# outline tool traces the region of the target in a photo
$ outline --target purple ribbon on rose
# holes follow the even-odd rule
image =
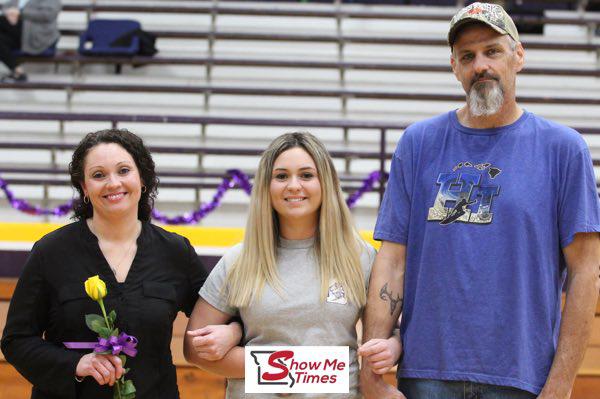
[[[111,336],[108,340],[104,338],[99,338],[98,343],[93,350],[96,352],[102,352],[111,351],[113,355],[118,355],[122,352],[131,357],[136,356],[138,350],[134,348],[137,345],[138,341],[134,336],[130,336],[123,332],[117,337]]]
[[[99,337],[97,342],[64,342],[64,344],[67,348],[74,349],[94,349],[94,352],[101,353],[110,351],[114,355],[118,355],[122,352],[131,357],[135,357],[137,353],[137,349],[135,349],[138,342],[138,339],[123,332],[118,337],[112,336],[108,339]]]

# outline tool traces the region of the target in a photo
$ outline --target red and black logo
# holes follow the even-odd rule
[[[251,351],[250,353],[257,367],[257,380],[259,385],[288,385],[291,389],[296,382],[291,372],[288,364],[286,363],[293,359],[294,352],[289,350],[282,350],[280,351]]]

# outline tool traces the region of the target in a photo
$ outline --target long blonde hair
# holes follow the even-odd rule
[[[262,155],[254,181],[242,251],[227,274],[228,290],[228,303],[235,307],[246,307],[255,299],[259,299],[266,281],[281,297],[283,291],[276,264],[276,250],[279,233],[278,217],[272,205],[270,193],[273,165],[280,154],[290,149],[299,147],[306,151],[312,158],[315,163],[322,193],[322,202],[319,212],[319,221],[314,245],[315,253],[320,269],[321,284],[320,295],[322,302],[327,298],[330,280],[334,278],[343,286],[349,301],[361,307],[366,303],[366,295],[365,282],[360,260],[361,252],[366,244],[362,240],[353,225],[351,214],[344,200],[341,190],[338,176],[330,156],[322,143],[310,133],[302,132],[282,134],[272,142]]]

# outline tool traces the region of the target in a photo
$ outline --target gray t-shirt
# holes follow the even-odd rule
[[[281,238],[277,250],[277,260],[279,276],[284,290],[284,298],[280,297],[272,287],[266,284],[260,300],[252,302],[251,306],[243,308],[233,308],[226,304],[227,287],[223,288],[228,270],[241,252],[242,243],[232,247],[222,258],[215,267],[200,291],[201,297],[214,307],[226,313],[240,316],[244,323],[245,335],[245,345],[265,345],[350,346],[350,394],[295,394],[288,396],[295,398],[317,398],[356,399],[361,397],[358,391],[358,365],[356,353],[357,341],[356,324],[362,310],[339,296],[340,289],[334,291],[336,281],[330,281],[330,293],[326,302],[320,301],[320,275],[313,249],[314,239],[298,240],[288,240]],[[244,394],[244,379],[228,379],[227,398],[274,398],[279,396],[273,394]],[[361,255],[361,263],[367,288],[375,251],[372,246],[367,245]]]

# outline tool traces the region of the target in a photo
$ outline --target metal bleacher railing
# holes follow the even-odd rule
[[[131,57],[83,56],[70,49],[61,51],[52,57],[26,57],[27,62],[71,64],[75,75],[80,75],[82,64],[113,64],[120,72],[122,65],[181,65],[204,66],[206,87],[187,87],[183,92],[204,94],[204,109],[208,110],[211,94],[247,94],[266,95],[269,91],[274,95],[339,97],[341,101],[341,112],[346,115],[348,98],[410,99],[404,93],[365,92],[342,90],[333,91],[315,90],[287,90],[253,89],[234,87],[212,87],[212,70],[218,66],[324,69],[336,69],[339,76],[338,86],[342,88],[346,87],[346,72],[356,70],[385,71],[450,72],[449,65],[417,62],[349,61],[345,49],[351,44],[421,46],[446,46],[444,38],[410,37],[369,34],[347,34],[342,27],[345,20],[356,19],[406,20],[427,21],[448,21],[455,9],[433,12],[425,8],[420,11],[400,6],[384,11],[368,8],[357,8],[337,1],[332,4],[313,7],[282,5],[259,6],[255,3],[242,4],[214,1],[186,4],[138,4],[106,3],[100,2],[63,4],[63,12],[85,12],[88,19],[101,12],[120,13],[202,14],[211,16],[208,30],[151,30],[158,38],[202,40],[207,42],[207,54],[203,56],[188,55],[184,56],[162,55],[151,57],[137,56]],[[593,38],[600,21],[598,13],[571,13],[566,16],[556,17],[515,16],[516,22],[574,25],[587,26],[589,34],[587,40],[570,41],[524,40],[526,49],[589,52],[595,54],[596,67],[526,67],[522,73],[528,75],[600,77],[600,43]],[[254,57],[223,57],[214,53],[215,44],[221,41],[332,43],[337,44],[336,59],[327,61],[312,59],[258,59]],[[242,32],[220,31],[217,27],[218,17],[228,15],[251,16],[330,18],[336,21],[336,34],[261,32]],[[75,91],[90,90],[110,90],[109,86],[72,84],[63,87],[69,94]],[[554,103],[587,104],[596,104],[593,99],[558,100]],[[22,85],[21,89],[58,89],[56,85],[40,83],[36,86]],[[79,36],[81,29],[61,29],[62,36]],[[130,87],[138,91],[156,91],[164,87]],[[553,103],[551,99],[532,99],[533,102]],[[430,96],[442,100],[449,96]],[[113,85],[114,90],[119,91],[118,85]]]
[[[12,112],[0,111],[0,120],[43,121],[56,121],[60,123],[81,121],[105,122],[116,128],[123,122],[190,124],[201,126],[203,131],[207,125],[268,126],[308,128],[314,127],[329,128],[338,128],[346,132],[352,129],[363,129],[372,130],[379,134],[379,151],[352,150],[344,149],[337,150],[332,148],[330,152],[334,158],[355,159],[372,159],[379,160],[379,180],[376,186],[381,201],[385,185],[385,161],[390,158],[391,154],[386,147],[386,135],[389,130],[404,130],[406,126],[401,124],[382,122],[339,120],[280,119],[236,118],[197,116],[109,114],[39,112]],[[56,152],[74,149],[76,143],[66,143],[62,141],[10,141],[0,142],[0,149],[39,149],[51,151],[51,164],[44,167],[30,167],[0,166],[0,172],[27,174],[28,178],[5,179],[7,183],[18,184],[41,184],[44,188],[43,205],[49,203],[47,186],[68,184],[67,178],[40,177],[41,174],[55,174],[67,172],[56,163]],[[230,155],[259,155],[263,148],[241,148],[221,147],[191,144],[185,146],[149,145],[150,150],[155,153],[194,154],[200,156],[209,154]],[[198,168],[193,170],[180,170],[166,171],[160,177],[193,177],[197,179],[186,183],[162,181],[160,186],[167,187],[190,188],[215,188],[214,177],[221,178],[223,174],[206,173],[200,161]],[[358,189],[357,185],[364,177],[342,175],[343,187],[347,192]]]

